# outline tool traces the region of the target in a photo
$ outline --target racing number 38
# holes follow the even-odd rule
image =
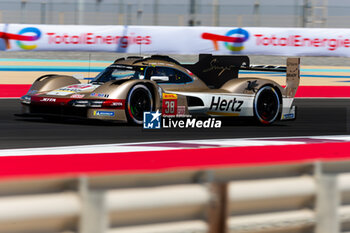
[[[162,115],[176,115],[177,113],[177,95],[175,94],[169,94],[163,93],[162,113]]]

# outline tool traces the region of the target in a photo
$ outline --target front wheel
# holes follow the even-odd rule
[[[145,85],[141,84],[137,84],[131,88],[128,94],[126,101],[126,113],[129,123],[136,124],[142,124],[143,122],[143,113],[152,111],[153,107],[153,100],[152,95],[150,91]]]
[[[276,121],[279,115],[280,111],[280,100],[277,92],[273,87],[269,86],[265,86],[258,90],[258,91],[255,97],[254,102],[254,115],[259,122],[265,125],[267,125],[271,124],[275,121]]]

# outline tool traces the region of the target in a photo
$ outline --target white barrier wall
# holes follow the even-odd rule
[[[85,177],[41,178],[4,180],[0,181],[0,233],[97,233],[265,233],[302,233],[306,232],[325,233],[345,233],[350,231],[350,161],[319,163],[313,163],[250,167],[234,167],[206,170],[193,170],[173,172],[115,175],[108,175]]]
[[[226,27],[179,27],[145,26],[133,26],[111,25],[107,26],[69,25],[37,25],[15,24],[0,24],[0,51],[26,51],[30,50],[51,51],[102,51],[126,53],[167,54],[196,54],[201,53],[226,54],[284,55],[289,56],[339,56],[350,57],[350,29],[291,28],[251,27],[246,28]]]

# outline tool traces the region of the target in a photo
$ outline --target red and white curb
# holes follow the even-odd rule
[[[200,170],[213,168],[247,166],[258,166],[276,164],[314,162],[312,161],[339,161],[350,160],[350,136],[345,135],[341,136],[317,136],[303,137],[269,138],[223,139],[170,141],[135,143],[93,145],[39,148],[11,149],[0,150],[0,179],[40,176],[77,176],[82,174],[123,173],[150,173],[168,171],[193,170]]]
[[[350,142],[350,135],[320,136],[298,137],[281,137],[259,138],[227,139],[188,140],[165,141],[130,143],[106,144],[72,146],[50,147],[29,148],[19,149],[0,149],[0,157],[9,156],[20,156],[43,155],[53,155],[76,154],[116,153],[135,152],[146,152],[157,151],[176,150],[210,148],[233,147],[273,146],[296,145],[319,143],[327,143]]]

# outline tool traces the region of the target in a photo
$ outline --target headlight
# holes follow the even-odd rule
[[[96,107],[97,108],[102,107],[102,105],[104,101],[105,100],[91,100],[90,103],[89,107]]]
[[[71,103],[72,106],[77,107],[89,107],[98,108],[102,107],[102,105],[104,101],[105,100],[73,100]]]
[[[82,107],[101,108],[118,108],[122,109],[124,105],[124,102],[121,100],[90,100],[92,99],[86,100],[86,99],[84,100],[80,99],[82,100],[73,100],[69,102],[70,105],[74,107]]]
[[[72,106],[77,107],[88,107],[89,105],[89,101],[87,100],[76,100],[72,101]]]
[[[26,96],[22,96],[20,99],[23,104],[30,104],[31,102],[31,96],[25,95]]]

